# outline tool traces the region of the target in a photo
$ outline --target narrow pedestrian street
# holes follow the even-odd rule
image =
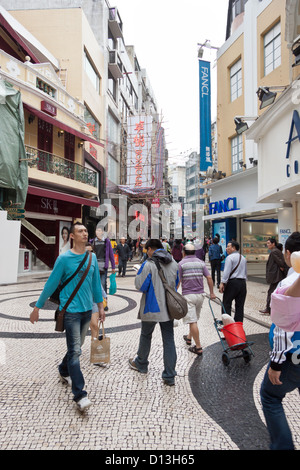
[[[0,286],[0,446],[2,450],[162,450],[172,451],[221,450],[267,450],[269,441],[260,406],[259,389],[268,359],[268,327],[271,318],[259,314],[258,309],[264,306],[268,286],[262,282],[247,281],[248,291],[244,329],[254,355],[248,364],[241,357],[231,361],[227,367],[222,362],[223,348],[215,328],[209,302],[205,300],[200,319],[200,334],[204,352],[201,358],[189,352],[182,336],[188,332],[181,322],[174,328],[178,357],[176,387],[167,387],[162,380],[162,346],[159,328],[155,328],[150,358],[149,374],[140,374],[129,368],[128,359],[136,354],[141,326],[137,316],[140,297],[134,286],[135,271],[131,262],[125,278],[117,278],[118,293],[108,298],[109,309],[105,323],[106,332],[111,339],[111,363],[102,368],[90,364],[90,334],[83,345],[81,360],[87,390],[93,406],[82,415],[75,407],[70,388],[60,382],[57,367],[66,350],[64,334],[54,332],[54,305],[48,302],[41,311],[39,324],[31,325],[29,315],[47,279],[46,274],[33,274],[19,278],[18,283]],[[296,403],[299,397],[297,392],[289,395],[284,403],[293,434],[296,448],[300,450],[300,413]],[[220,313],[220,307],[214,303],[213,310],[217,317]]]

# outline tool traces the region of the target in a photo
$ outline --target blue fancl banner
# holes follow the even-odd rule
[[[212,155],[211,132],[211,71],[210,62],[199,60],[199,79],[200,91],[199,95],[200,101],[200,171],[207,171],[208,167],[212,166]]]

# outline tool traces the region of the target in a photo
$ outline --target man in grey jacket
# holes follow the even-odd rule
[[[140,341],[136,359],[129,359],[129,366],[140,373],[147,373],[149,363],[148,358],[151,347],[152,334],[157,322],[160,325],[163,343],[164,369],[162,373],[162,377],[165,384],[171,386],[175,384],[176,369],[175,371],[177,357],[174,339],[173,322],[170,318],[167,309],[165,295],[165,291],[154,260],[157,260],[161,265],[164,274],[169,285],[176,289],[179,283],[178,266],[172,257],[163,247],[159,239],[149,239],[145,246],[147,250],[148,259],[142,265],[137,274],[135,281],[135,285],[138,290],[143,293],[141,300],[138,318],[142,319]]]

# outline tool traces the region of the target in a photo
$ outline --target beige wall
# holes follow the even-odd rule
[[[258,70],[258,74],[257,78],[259,86],[286,86],[290,84],[290,69],[289,60],[290,56],[287,47],[287,43],[285,40],[285,22],[286,18],[285,11],[285,1],[279,0],[273,0],[271,4],[265,9],[257,19],[257,48]],[[279,20],[281,23],[281,66],[278,67],[265,77],[264,75],[264,65],[263,46],[264,36]],[[263,113],[259,110],[259,114]]]
[[[247,60],[244,51],[244,35],[243,32],[221,56],[218,60],[218,73],[217,88],[218,92],[217,105],[218,154],[218,169],[224,172],[229,176],[231,173],[231,138],[236,136],[234,120],[234,116],[245,116],[244,60]],[[285,39],[284,26],[285,28],[285,2],[282,0],[273,0],[271,4],[257,17],[257,80],[258,86],[272,86],[289,85],[290,81],[290,74],[289,53]],[[279,19],[281,22],[281,65],[268,75],[264,77],[263,40],[263,36],[276,24]],[[240,57],[242,60],[242,72],[243,86],[242,95],[233,102],[230,102],[230,68]],[[257,110],[257,114],[261,113],[258,101]],[[244,146],[245,151],[245,139],[243,136]]]
[[[217,100],[217,122],[218,144],[218,169],[225,173],[228,177],[231,173],[231,138],[236,135],[235,129],[234,118],[236,116],[244,116],[244,94],[231,103],[230,88],[230,68],[235,62],[241,58],[242,62],[242,75],[243,71],[244,58],[243,54],[244,42],[244,37],[242,34],[223,55],[222,55],[218,61],[218,68],[217,91],[218,95]]]

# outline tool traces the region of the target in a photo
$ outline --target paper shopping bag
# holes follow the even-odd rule
[[[100,328],[98,329],[98,333],[97,338],[91,337],[90,363],[109,363],[110,361],[110,338],[106,336],[105,335],[104,326],[102,322],[102,337],[101,335],[99,339],[99,332]]]

